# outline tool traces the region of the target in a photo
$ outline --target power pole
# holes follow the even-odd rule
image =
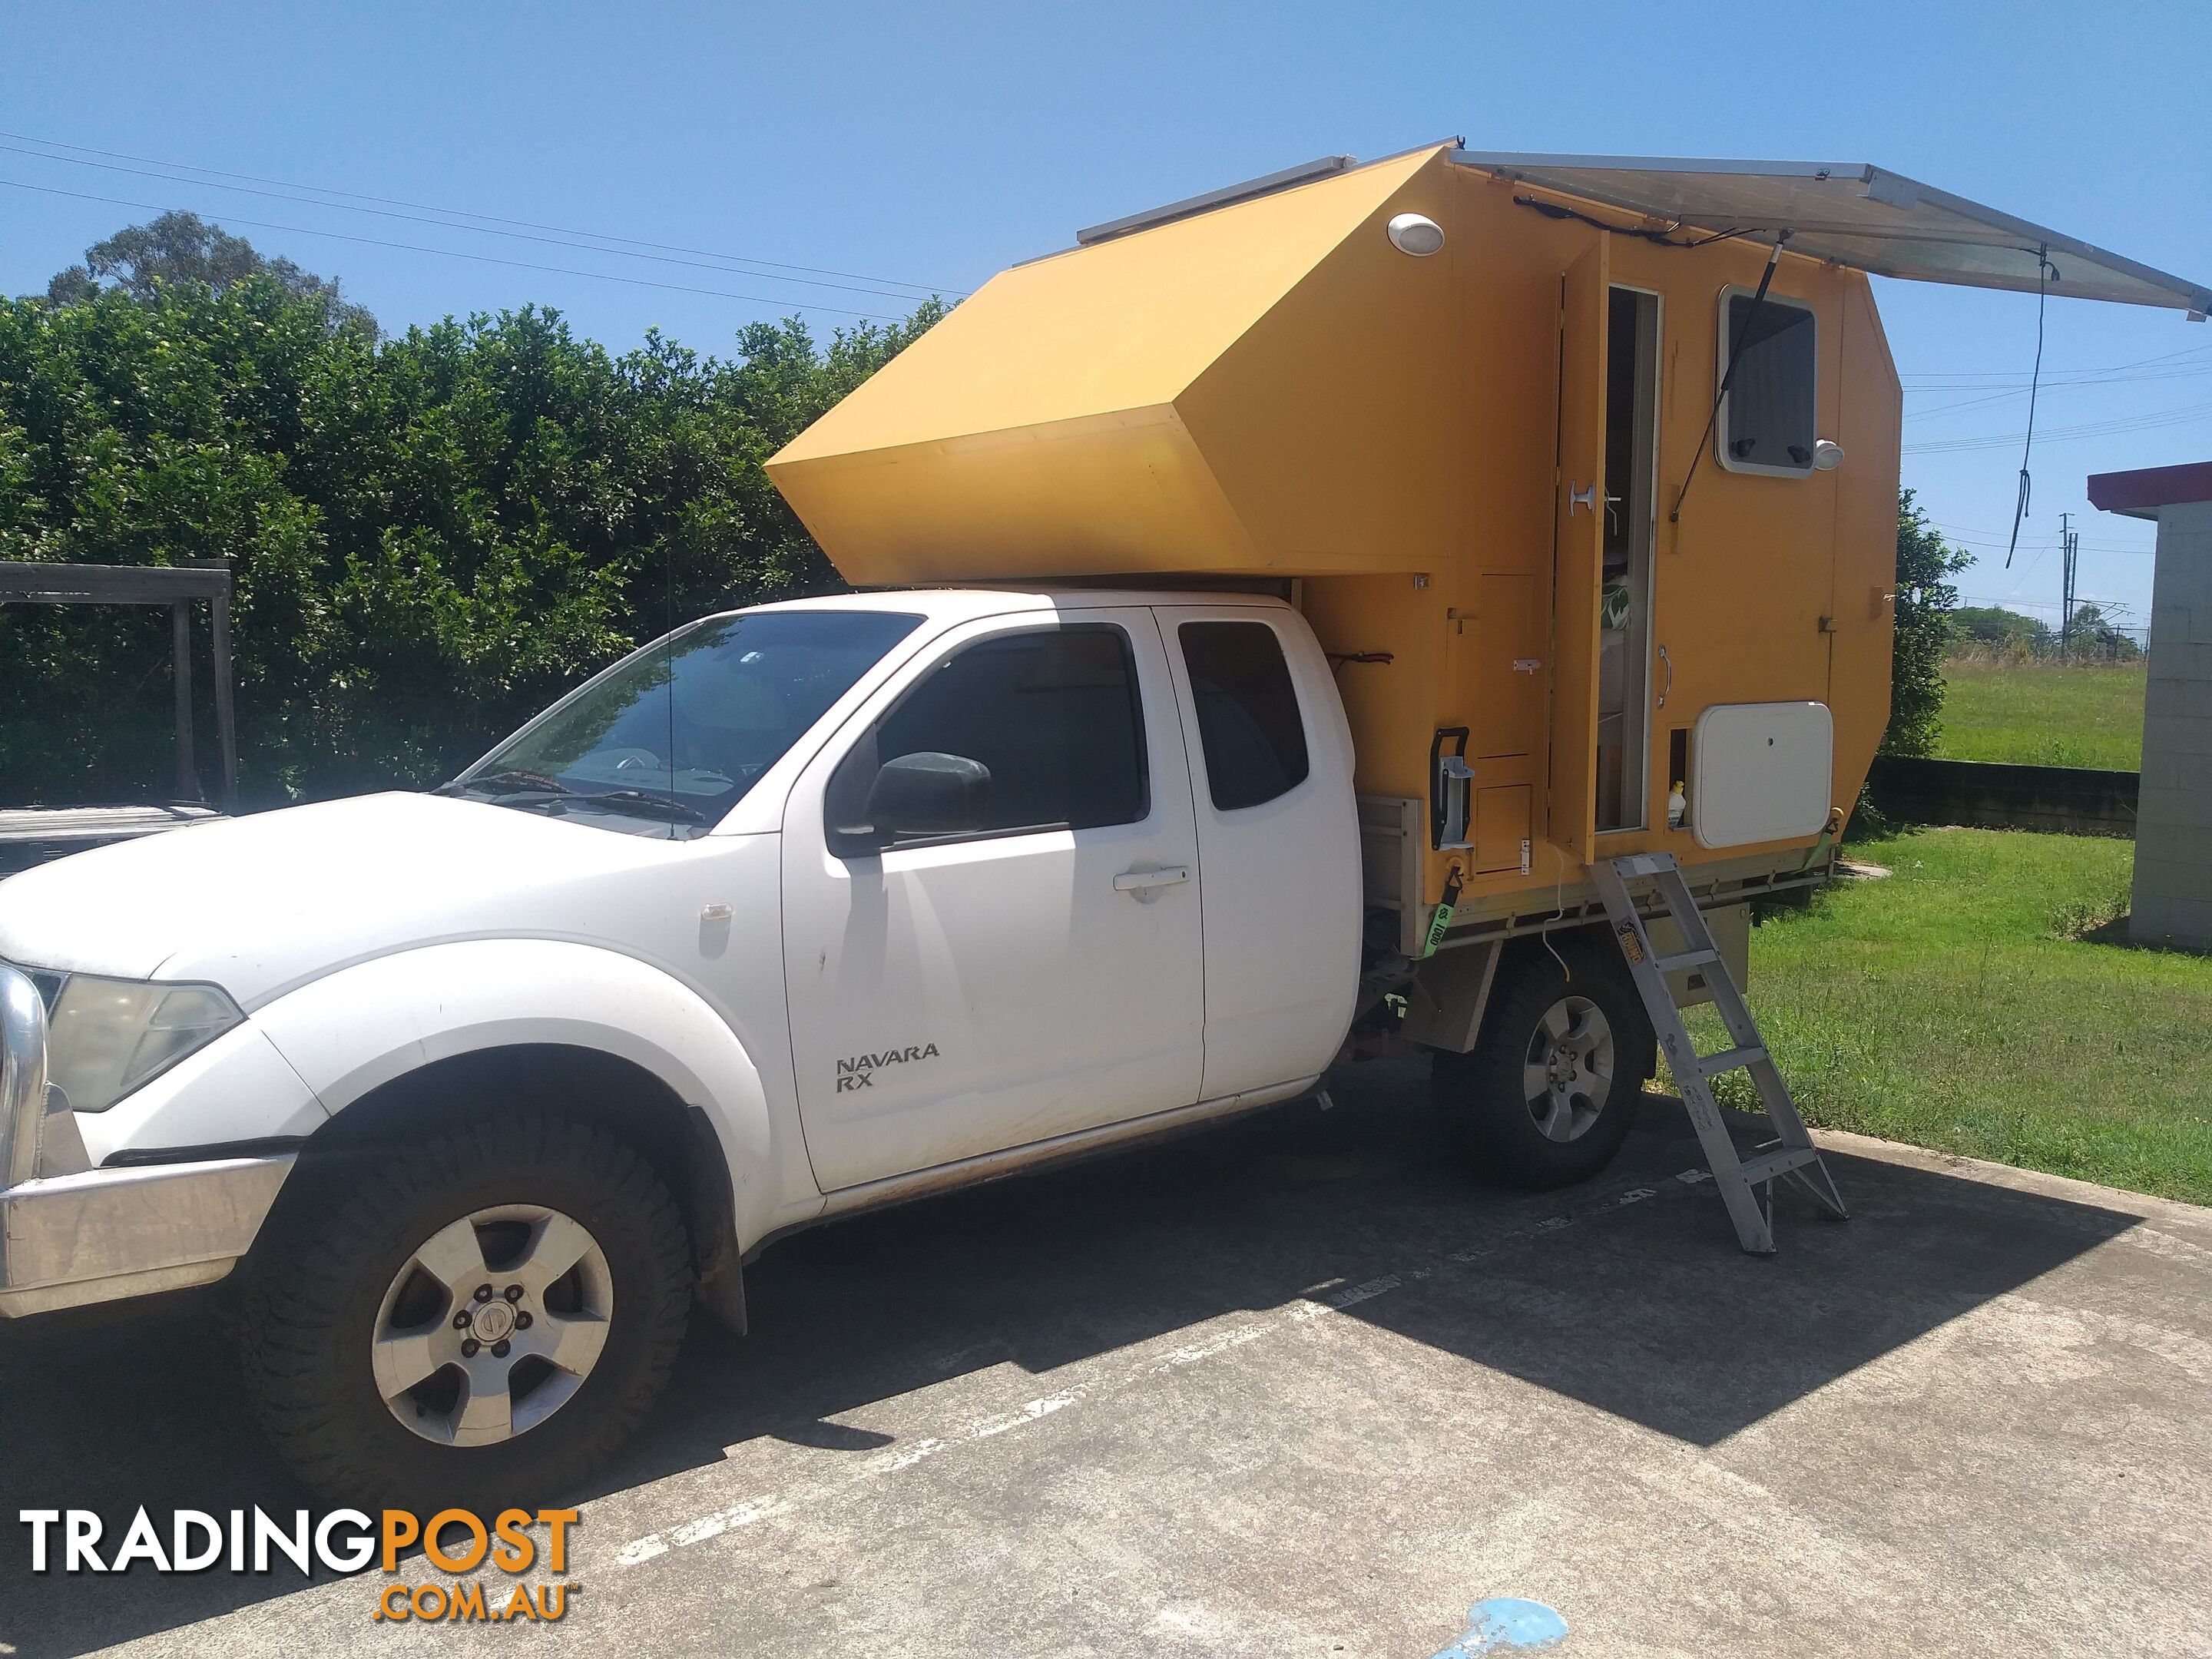
[[[2061,656],[2064,661],[2069,653],[2072,622],[2075,601],[2076,565],[2078,552],[2078,533],[2070,530],[2070,513],[2062,513],[2063,594],[2062,599]]]

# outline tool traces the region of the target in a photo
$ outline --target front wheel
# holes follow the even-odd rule
[[[377,1147],[345,1168],[349,1190],[337,1203],[314,1206],[268,1242],[247,1297],[240,1343],[247,1379],[272,1440],[310,1488],[356,1507],[513,1502],[519,1492],[554,1492],[583,1477],[633,1431],[665,1382],[684,1333],[690,1299],[688,1248],[681,1213],[665,1187],[637,1152],[591,1126],[558,1118],[500,1114],[420,1139]]]
[[[1513,1185],[1541,1191],[1591,1179],[1610,1164],[1631,1129],[1643,1082],[1656,1071],[1656,1044],[1637,994],[1617,976],[1571,957],[1571,975],[1547,951],[1523,957],[1493,994],[1475,1049],[1465,1055],[1437,1054],[1436,1079],[1472,1160]]]

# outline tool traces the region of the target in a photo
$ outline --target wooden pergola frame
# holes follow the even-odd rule
[[[170,608],[179,799],[204,801],[195,764],[191,692],[191,605],[202,598],[210,602],[215,701],[224,811],[236,811],[237,772],[233,672],[229,628],[233,575],[228,565],[212,562],[171,566],[123,566],[0,562],[0,602],[64,605],[157,605]]]

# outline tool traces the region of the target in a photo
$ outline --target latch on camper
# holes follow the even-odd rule
[[[1463,757],[1471,733],[1466,726],[1437,729],[1431,744],[1431,838],[1432,848],[1441,851],[1469,848],[1472,769]],[[1454,744],[1452,753],[1443,752],[1447,740]]]

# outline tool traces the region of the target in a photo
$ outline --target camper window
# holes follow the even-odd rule
[[[1809,305],[1771,294],[1758,301],[1753,290],[1731,286],[1722,292],[1718,372],[1725,377],[1732,355],[1735,360],[1734,375],[1721,406],[1716,448],[1719,464],[1730,471],[1803,477],[1812,471],[1815,441],[1815,316]]]

